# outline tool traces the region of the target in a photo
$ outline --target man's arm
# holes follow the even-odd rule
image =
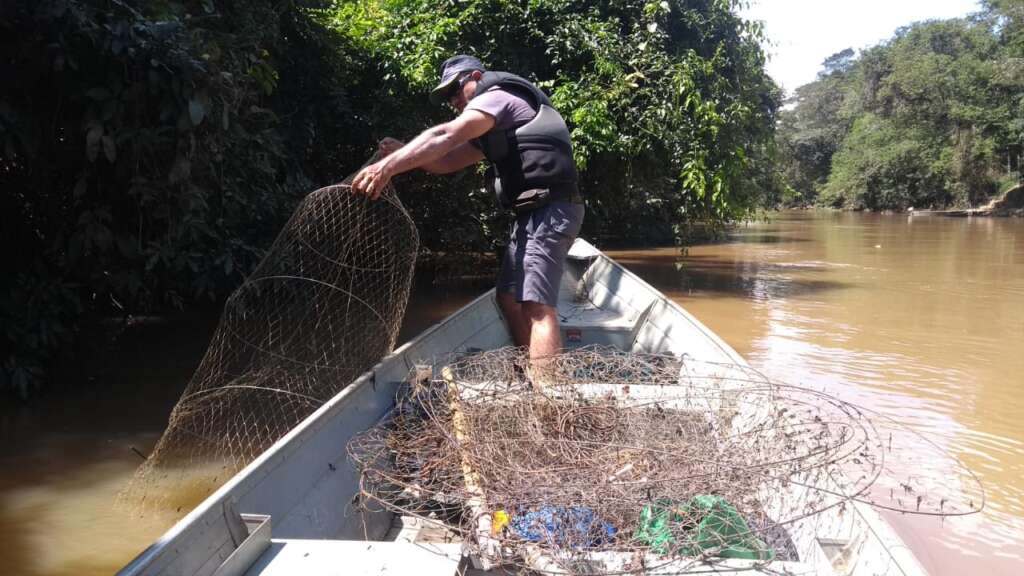
[[[446,174],[458,171],[479,162],[485,158],[482,151],[468,142],[464,142],[456,147],[440,158],[421,167],[426,171],[435,174]]]
[[[393,176],[421,167],[433,172],[442,173],[455,171],[482,159],[482,153],[467,142],[482,135],[494,127],[494,117],[476,110],[468,110],[452,121],[426,130],[406,145],[378,162],[366,167],[357,174],[352,183],[353,191],[365,194],[375,200]]]
[[[466,142],[456,147],[440,158],[421,167],[425,171],[436,174],[445,174],[457,171],[483,160],[485,157],[482,151],[470,143]],[[385,137],[380,141],[379,146],[381,157],[385,157],[404,147],[405,143],[390,137]]]

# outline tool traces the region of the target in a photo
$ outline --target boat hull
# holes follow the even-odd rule
[[[458,351],[495,349],[513,343],[491,290],[393,352],[331,399],[216,491],[118,573],[123,576],[150,575],[227,576],[231,574],[272,574],[307,541],[379,541],[387,536],[396,518],[388,512],[361,514],[352,503],[359,490],[359,474],[344,451],[351,439],[376,424],[392,409],[398,387],[421,365],[432,365]],[[599,344],[633,351],[684,355],[706,362],[747,366],[743,358],[688,312],[586,242],[578,239],[572,248],[559,299],[563,341],[568,348]],[[830,574],[925,574],[919,563],[892,530],[870,507],[851,502],[847,509],[829,511],[794,537],[802,540],[801,562],[787,563],[790,572]],[[371,568],[401,548],[379,547],[393,551],[367,556],[352,567]],[[749,563],[724,563],[723,569],[751,570]],[[332,553],[330,545],[314,544],[318,556]],[[293,542],[292,553],[283,554],[280,549],[284,542]],[[282,558],[277,565],[267,559],[266,554]],[[337,549],[354,550],[350,543],[337,545]],[[249,524],[240,521],[240,513],[248,514]],[[449,573],[442,562],[436,573]],[[455,553],[445,548],[445,557]]]

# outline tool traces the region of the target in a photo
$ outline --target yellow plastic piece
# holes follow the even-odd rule
[[[505,526],[506,527],[509,523],[510,519],[508,514],[503,510],[499,510],[494,512],[492,520],[492,535],[495,536],[499,534]]]

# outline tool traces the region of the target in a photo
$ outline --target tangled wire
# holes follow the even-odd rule
[[[391,419],[351,441],[348,452],[361,471],[362,504],[442,524],[456,533],[483,568],[509,562],[549,573],[632,573],[671,565],[673,570],[722,558],[745,559],[760,563],[797,559],[814,534],[801,519],[872,497],[872,487],[882,479],[893,446],[864,410],[820,392],[773,383],[748,367],[698,362],[690,359],[589,348],[560,355],[546,368],[544,382],[531,382],[526,357],[521,350],[506,349],[469,355],[443,366],[437,378],[408,384],[399,396]],[[922,493],[916,505],[941,507],[941,514],[969,513],[977,509],[967,492],[947,487],[947,493]]]

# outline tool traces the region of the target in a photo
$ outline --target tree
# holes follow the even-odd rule
[[[821,78],[836,75],[844,75],[849,72],[855,62],[855,51],[851,48],[847,48],[839,52],[833,54],[826,58],[822,63],[822,70],[818,73],[818,77]]]
[[[817,81],[798,87],[794,95],[787,103],[791,108],[781,113],[776,136],[780,152],[780,162],[785,180],[794,192],[789,203],[805,205],[814,202],[828,178],[833,156],[853,122],[847,110],[849,79],[854,63],[854,51],[848,48],[831,56],[825,60]]]
[[[912,207],[970,206],[980,204],[1019,177],[1024,75],[1024,69],[1012,55],[1016,35],[1012,17],[1000,11],[1006,9],[1015,14],[1017,4],[997,2],[970,18],[925,22],[901,28],[892,39],[862,52],[855,60],[847,50],[827,58],[817,81],[798,89],[794,108],[783,115],[778,136],[787,180],[805,202],[819,201],[827,205],[863,209],[901,209]]]

